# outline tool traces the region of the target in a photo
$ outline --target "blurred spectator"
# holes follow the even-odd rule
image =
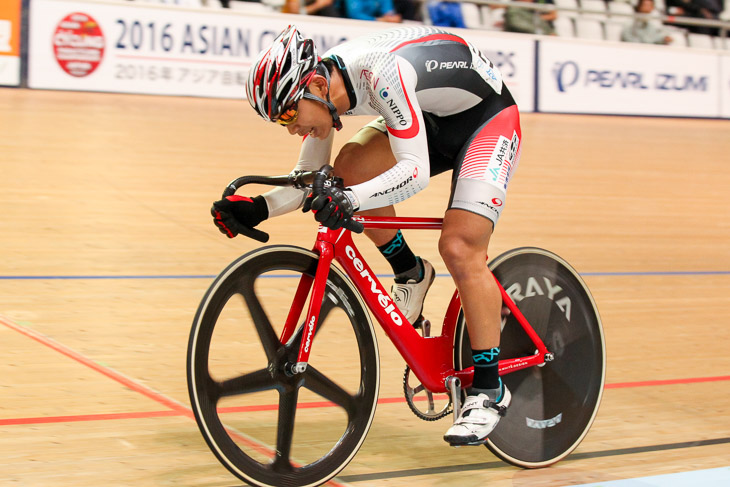
[[[260,0],[219,0],[222,7],[225,8],[231,8],[230,5],[231,1],[239,1],[251,3],[260,3]],[[208,0],[208,5],[209,5],[215,1],[213,0]]]
[[[656,44],[668,44],[672,42],[672,38],[668,35],[662,27],[651,22],[647,19],[635,18],[632,22],[623,29],[621,33],[621,40],[625,42],[645,43]],[[640,0],[635,9],[636,13],[643,14],[649,14],[653,12],[655,8],[654,0]]]
[[[421,4],[415,0],[394,0],[395,12],[401,16],[403,20],[422,21],[422,18],[419,6]]]
[[[426,4],[432,25],[442,27],[449,27],[466,28],[463,18],[460,4],[455,2],[431,1]]]
[[[401,15],[397,14],[394,7],[393,0],[343,0],[344,12],[346,17],[354,19],[365,20],[374,20],[388,22],[393,22],[397,23],[402,21]]]
[[[722,12],[723,7],[719,0],[666,0],[666,6],[670,15],[690,17],[708,20],[718,20],[720,12]],[[713,27],[701,26],[692,26],[677,24],[688,29],[690,32],[702,34],[717,35],[718,29]]]
[[[555,29],[552,22],[557,18],[557,10],[535,12],[537,11],[528,8],[512,7],[508,6],[505,12],[504,19],[504,30],[510,32],[529,33],[534,34],[551,35],[555,35]],[[522,1],[545,5],[546,4],[554,4],[553,0],[520,0]]]
[[[341,17],[343,16],[340,10],[336,5],[334,0],[286,0],[285,4],[281,11],[284,13],[297,13],[301,14],[334,17]]]

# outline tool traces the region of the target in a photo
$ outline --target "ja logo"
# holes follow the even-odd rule
[[[562,62],[556,63],[553,72],[556,80],[558,91],[562,92],[566,92],[568,87],[573,86],[578,80],[580,72],[577,63],[573,61]]]

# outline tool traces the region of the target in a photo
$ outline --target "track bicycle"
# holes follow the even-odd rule
[[[408,323],[359,251],[350,234],[368,228],[441,229],[442,218],[382,218],[355,216],[345,228],[334,230],[320,226],[312,250],[288,245],[263,246],[238,258],[217,276],[203,297],[193,321],[187,355],[187,380],[192,409],[203,437],[219,461],[236,477],[254,486],[315,486],[329,481],[348,464],[360,448],[372,424],[378,400],[380,375],[379,352],[371,312],[407,364],[402,383],[407,406],[421,419],[431,421],[457,413],[473,374],[468,334],[458,292],[454,293],[446,310],[440,335],[431,336],[429,320]],[[592,296],[578,273],[563,259],[546,250],[525,247],[510,250],[487,263],[499,286],[503,301],[500,374],[513,396],[509,410],[486,441],[486,447],[503,461],[524,468],[540,468],[561,460],[579,445],[596,417],[605,381],[605,345],[600,317]],[[223,193],[225,198],[247,183],[315,189],[332,183],[326,167],[317,172],[296,172],[286,176],[244,176],[233,181]],[[245,235],[266,242],[268,234],[251,228]]]

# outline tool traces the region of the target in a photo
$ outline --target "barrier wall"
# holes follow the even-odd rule
[[[11,86],[18,86],[20,83],[20,49],[21,27],[21,0],[3,0],[0,4],[0,85]]]
[[[28,85],[32,88],[81,90],[210,97],[243,98],[245,81],[252,59],[288,24],[295,23],[305,35],[313,37],[321,53],[341,42],[378,29],[390,28],[393,24],[279,14],[250,14],[227,10],[172,8],[158,5],[80,0],[31,0],[30,15]],[[543,37],[476,30],[449,29],[470,40],[498,66],[523,112],[539,111],[573,113],[651,115],[730,118],[730,53],[658,46],[632,45]]]
[[[730,118],[730,55],[726,55],[721,57],[720,61],[721,65],[720,70],[721,74],[720,75],[721,82],[720,91],[720,98],[721,116],[725,118]]]
[[[243,88],[250,64],[261,49],[268,45],[278,33],[290,23],[295,22],[305,35],[312,36],[321,52],[353,37],[391,26],[383,23],[335,20],[295,15],[247,15],[230,11],[172,9],[156,6],[46,0],[33,0],[31,4],[30,27],[29,86],[33,88],[110,91],[117,92],[240,98],[245,96]],[[488,36],[481,34],[470,38],[500,65],[516,96],[522,99],[526,110],[533,111],[534,73],[534,40],[512,37],[508,42],[493,43]]]
[[[641,50],[631,46],[577,43],[556,39],[540,40],[539,49],[539,75],[538,110],[551,112],[712,117],[722,116],[720,102],[721,82],[720,63],[724,58],[713,52],[701,50],[668,49],[663,46],[647,46]]]

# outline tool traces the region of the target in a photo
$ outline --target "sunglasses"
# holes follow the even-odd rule
[[[279,117],[276,121],[279,125],[286,126],[295,123],[298,117],[298,103],[294,103],[294,104],[284,111]]]

